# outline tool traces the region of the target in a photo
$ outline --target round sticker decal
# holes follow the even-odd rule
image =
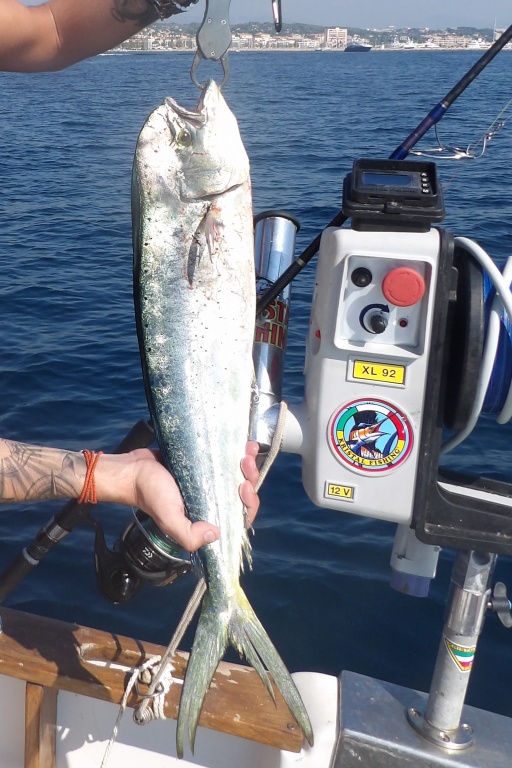
[[[400,410],[383,400],[371,399],[373,400],[357,400],[347,404],[337,410],[331,419],[329,427],[329,440],[336,457],[353,469],[365,472],[381,472],[393,469],[406,460],[410,453],[413,443],[413,433],[409,420]]]

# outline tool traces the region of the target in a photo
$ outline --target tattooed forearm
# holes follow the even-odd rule
[[[16,501],[57,498],[72,498],[78,496],[83,485],[84,471],[84,461],[82,454],[29,445],[7,440],[0,440],[0,503]]]
[[[143,28],[152,23],[158,19],[158,15],[154,7],[146,0],[113,0],[112,13],[113,17],[118,21],[123,22],[130,21]]]

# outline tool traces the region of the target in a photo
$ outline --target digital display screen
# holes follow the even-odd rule
[[[413,178],[411,175],[402,173],[392,173],[372,171],[363,171],[361,177],[362,183],[369,186],[381,186],[404,187],[409,187],[413,186]]]

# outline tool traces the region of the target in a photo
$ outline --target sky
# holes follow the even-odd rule
[[[512,3],[508,0],[427,0],[281,0],[284,22],[294,22],[330,26],[370,28],[400,27],[421,27],[442,28],[464,26],[493,29],[495,21],[498,28],[507,28],[512,22]],[[232,23],[272,21],[271,0],[231,0],[230,19]],[[198,4],[181,16],[184,22],[200,22],[204,16],[205,0],[199,0]],[[45,0],[20,0],[26,5],[39,4]],[[87,0],[74,0],[81,3]]]
[[[505,28],[512,24],[512,3],[508,0],[428,0],[282,0],[283,21],[288,22],[297,22],[329,26],[375,28],[383,28],[388,26],[405,27],[426,27],[441,28],[463,26],[471,26],[479,28],[493,28],[495,20],[498,28]],[[233,23],[252,21],[272,21],[271,0],[231,0],[230,17]],[[203,18],[205,5],[203,0],[199,0],[197,7],[190,10],[182,16],[182,20],[199,21]]]

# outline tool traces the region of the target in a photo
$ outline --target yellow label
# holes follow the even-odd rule
[[[344,486],[331,483],[327,483],[325,495],[328,497],[346,500],[354,500],[354,487],[348,486]]]
[[[355,360],[353,368],[353,378],[358,379],[383,382],[393,384],[404,384],[405,378],[405,366],[384,364],[380,363]]]

